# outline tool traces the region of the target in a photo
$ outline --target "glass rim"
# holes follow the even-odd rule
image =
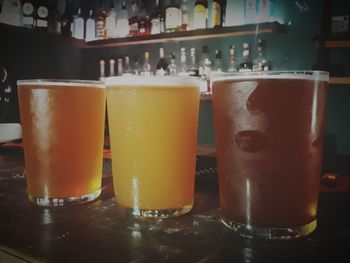
[[[107,77],[105,80],[106,88],[113,86],[117,86],[121,85],[134,87],[135,86],[143,86],[147,87],[151,86],[156,87],[171,87],[180,86],[189,87],[187,86],[194,87],[200,87],[200,78],[193,76],[143,76],[137,75],[139,76],[119,76]]]
[[[252,71],[246,72],[238,72],[220,73],[211,75],[210,80],[211,83],[218,81],[231,80],[260,79],[300,79],[313,80],[324,81],[329,82],[329,72],[325,71],[315,70],[281,70],[277,71],[262,71],[256,72]]]
[[[79,87],[83,86],[86,87],[105,88],[105,84],[103,81],[91,80],[71,79],[24,79],[22,80],[17,80],[17,85],[18,87],[29,86],[27,85],[34,86],[32,85],[39,86],[54,86],[73,87]]]

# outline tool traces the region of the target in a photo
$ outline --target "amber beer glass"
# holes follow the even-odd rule
[[[23,136],[27,186],[29,198],[34,203],[44,206],[57,206],[92,201],[100,195],[101,191],[105,108],[105,91],[103,83],[95,81],[51,80],[19,80],[18,85],[18,91],[21,123],[23,128]]]
[[[114,77],[106,79],[107,107],[109,119],[109,127],[112,158],[112,166],[114,187],[117,203],[129,214],[146,217],[169,217],[181,215],[191,210],[194,199],[194,183],[196,156],[197,134],[199,103],[199,82],[198,78],[176,77]]]
[[[315,229],[317,224],[316,220],[322,155],[324,118],[326,93],[329,77],[327,72],[309,71],[297,72],[239,73],[213,77],[213,104],[214,120],[217,149],[218,168],[222,221],[229,227],[244,236],[271,239],[290,239],[307,235]]]

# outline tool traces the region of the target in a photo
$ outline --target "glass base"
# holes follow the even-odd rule
[[[29,197],[30,201],[40,206],[65,206],[70,205],[79,204],[92,201],[99,197],[101,193],[101,189],[97,190],[97,191],[80,196],[72,197],[59,198],[43,197],[34,197],[29,195]]]
[[[192,209],[193,205],[193,203],[191,203],[177,209],[146,209],[132,208],[126,207],[121,205],[124,213],[127,215],[137,216],[137,217],[158,218],[164,218],[177,217],[184,214],[188,213]]]
[[[317,225],[317,221],[316,219],[307,224],[299,226],[287,227],[274,228],[266,227],[259,227],[251,225],[243,224],[231,221],[225,219],[221,219],[224,225],[225,225],[232,230],[244,237],[263,239],[294,239],[306,236],[315,230]]]

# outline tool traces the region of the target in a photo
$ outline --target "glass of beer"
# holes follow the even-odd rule
[[[305,236],[315,230],[317,223],[316,219],[322,158],[324,117],[327,89],[329,78],[328,72],[311,71],[293,72],[272,72],[263,73],[247,73],[225,74],[213,77],[212,81],[213,89],[213,107],[217,154],[221,210],[223,223],[243,236],[267,239],[289,239]]]
[[[103,82],[93,81],[65,80],[40,80],[21,80],[17,82],[19,88],[18,90],[21,124],[22,124],[27,186],[29,198],[33,203],[43,206],[60,206],[85,202],[94,200],[100,195],[101,189],[103,154],[105,106],[105,90]]]
[[[174,217],[189,212],[192,208],[194,200],[194,187],[199,106],[199,79],[187,77],[158,77],[154,76],[148,77],[137,76],[129,77],[125,76],[106,78],[107,107],[112,158],[112,166],[114,190],[117,202],[127,214],[145,217]]]

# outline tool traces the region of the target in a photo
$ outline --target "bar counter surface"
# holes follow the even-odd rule
[[[191,212],[181,217],[166,219],[141,219],[124,215],[115,202],[110,169],[110,160],[105,162],[102,195],[95,201],[75,206],[47,208],[35,206],[28,201],[24,173],[23,153],[21,149],[7,148],[0,148],[0,263],[7,262],[350,262],[350,191],[344,191],[324,191],[320,193],[317,230],[307,237],[294,240],[273,241],[249,239],[241,237],[227,229],[220,221],[220,215],[217,177],[215,168],[215,157],[198,157],[197,162],[195,205]]]

